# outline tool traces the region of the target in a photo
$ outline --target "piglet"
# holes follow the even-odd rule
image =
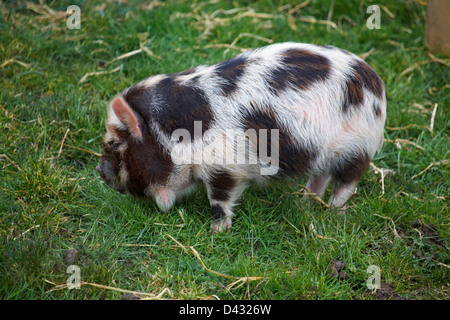
[[[337,47],[287,42],[275,44],[242,53],[228,60],[212,65],[203,65],[180,72],[149,77],[127,89],[113,99],[109,107],[103,144],[104,152],[97,170],[104,181],[115,190],[141,198],[153,198],[162,211],[168,211],[180,197],[188,193],[201,183],[205,184],[213,220],[211,227],[215,233],[231,228],[233,209],[245,188],[252,182],[265,182],[275,178],[309,176],[306,188],[322,198],[329,181],[333,180],[333,191],[328,203],[333,208],[343,207],[352,194],[374,155],[382,146],[387,103],[384,83],[373,69],[359,57]]]

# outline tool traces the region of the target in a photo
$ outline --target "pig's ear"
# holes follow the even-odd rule
[[[142,133],[139,127],[138,119],[133,111],[125,100],[121,96],[117,96],[119,97],[114,98],[111,104],[112,109],[114,113],[117,118],[128,130],[134,137],[138,138],[142,138]]]

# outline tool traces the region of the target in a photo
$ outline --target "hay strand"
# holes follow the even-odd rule
[[[78,83],[80,84],[85,82],[89,77],[93,76],[97,76],[105,74],[110,74],[115,72],[120,71],[121,67],[120,65],[119,67],[118,67],[114,69],[109,71],[105,71],[91,72],[86,74],[80,79]]]
[[[69,127],[66,131],[66,132],[61,142],[60,148],[58,152],[57,156],[48,158],[45,159],[47,160],[55,160],[59,158],[61,156],[63,147],[64,145],[64,143],[70,130],[70,128]]]
[[[412,127],[420,128],[424,129],[428,129],[426,130],[430,131],[430,128],[426,126],[414,124],[410,124],[403,127],[393,127],[385,126],[386,129],[393,131],[397,131],[406,130]]]
[[[433,134],[434,122],[435,118],[438,105],[437,102],[434,106],[431,117],[430,122],[429,130],[431,134]]]
[[[5,61],[0,65],[0,68],[2,68],[12,63],[15,63],[20,65],[28,69],[29,68],[32,66],[16,59],[9,59]]]
[[[416,143],[409,140],[397,138],[393,139],[395,140],[387,139],[383,139],[384,142],[393,143],[400,149],[402,144],[407,145],[412,145],[417,148],[421,150],[425,150],[425,148],[421,146]]]
[[[65,144],[66,147],[80,151],[86,152],[91,154],[97,157],[101,157],[102,155],[102,154],[86,149],[74,146],[67,144]]]
[[[319,238],[319,239],[328,240],[332,240],[338,242],[338,240],[324,236],[318,234],[312,222],[311,223],[309,227],[309,228],[315,236]]]
[[[299,184],[302,188],[304,190],[302,193],[303,195],[307,195],[310,196],[321,204],[326,208],[328,209],[330,206],[321,199],[317,194],[310,191],[306,186]],[[298,194],[301,192],[296,192],[293,194]]]
[[[22,170],[15,162],[8,157],[8,155],[4,154],[0,154],[0,158],[5,158],[7,160],[20,171]]]
[[[127,294],[131,294],[140,296],[144,296],[146,298],[140,298],[143,300],[161,300],[163,295],[168,293],[171,297],[172,293],[169,288],[165,288],[158,294],[123,289],[104,285],[82,281],[81,281],[79,286],[89,286],[107,290],[110,290],[118,292]],[[54,282],[44,279],[44,281],[55,286],[55,287],[45,292],[48,293],[55,291],[64,289],[68,289],[68,284],[58,284]]]
[[[445,159],[447,160],[442,160],[430,163],[426,168],[419,173],[413,176],[411,179],[412,180],[417,177],[423,174],[432,167],[435,166],[441,165],[442,164],[444,165],[450,163],[450,160],[449,160]]]
[[[194,247],[190,246],[189,248],[191,252],[199,261],[205,270],[217,276],[222,277],[233,280],[236,280],[228,286],[228,290],[232,288],[235,288],[236,285],[242,282],[243,283],[253,281],[266,279],[263,277],[248,277],[250,276],[238,277],[232,276],[218,272],[207,267],[197,250]],[[182,248],[185,253],[189,254],[187,247],[182,244],[167,233],[165,234],[171,239],[181,248]],[[238,285],[236,288],[239,287]]]
[[[238,41],[243,37],[250,37],[258,40],[263,41],[270,44],[273,43],[273,40],[271,39],[249,33],[242,33],[238,35],[224,52],[225,55],[230,49],[231,48],[235,48]]]

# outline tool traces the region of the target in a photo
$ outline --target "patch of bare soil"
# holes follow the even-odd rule
[[[387,283],[381,283],[381,288],[377,290],[373,293],[369,293],[369,295],[373,295],[373,297],[377,300],[403,300],[403,299],[400,295],[396,293],[394,288],[391,284]]]

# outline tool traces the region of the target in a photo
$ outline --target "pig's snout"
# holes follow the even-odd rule
[[[114,168],[109,161],[102,161],[96,168],[96,169],[100,176],[103,180],[108,180],[114,178],[117,174],[114,169]]]
[[[106,178],[104,176],[104,174],[102,170],[101,165],[98,165],[96,168],[97,171],[102,179]]]
[[[117,191],[121,193],[125,193],[125,188],[118,183],[117,175],[114,170],[114,169],[111,164],[107,161],[106,161],[97,166],[96,169],[100,176],[103,181],[108,185]]]

